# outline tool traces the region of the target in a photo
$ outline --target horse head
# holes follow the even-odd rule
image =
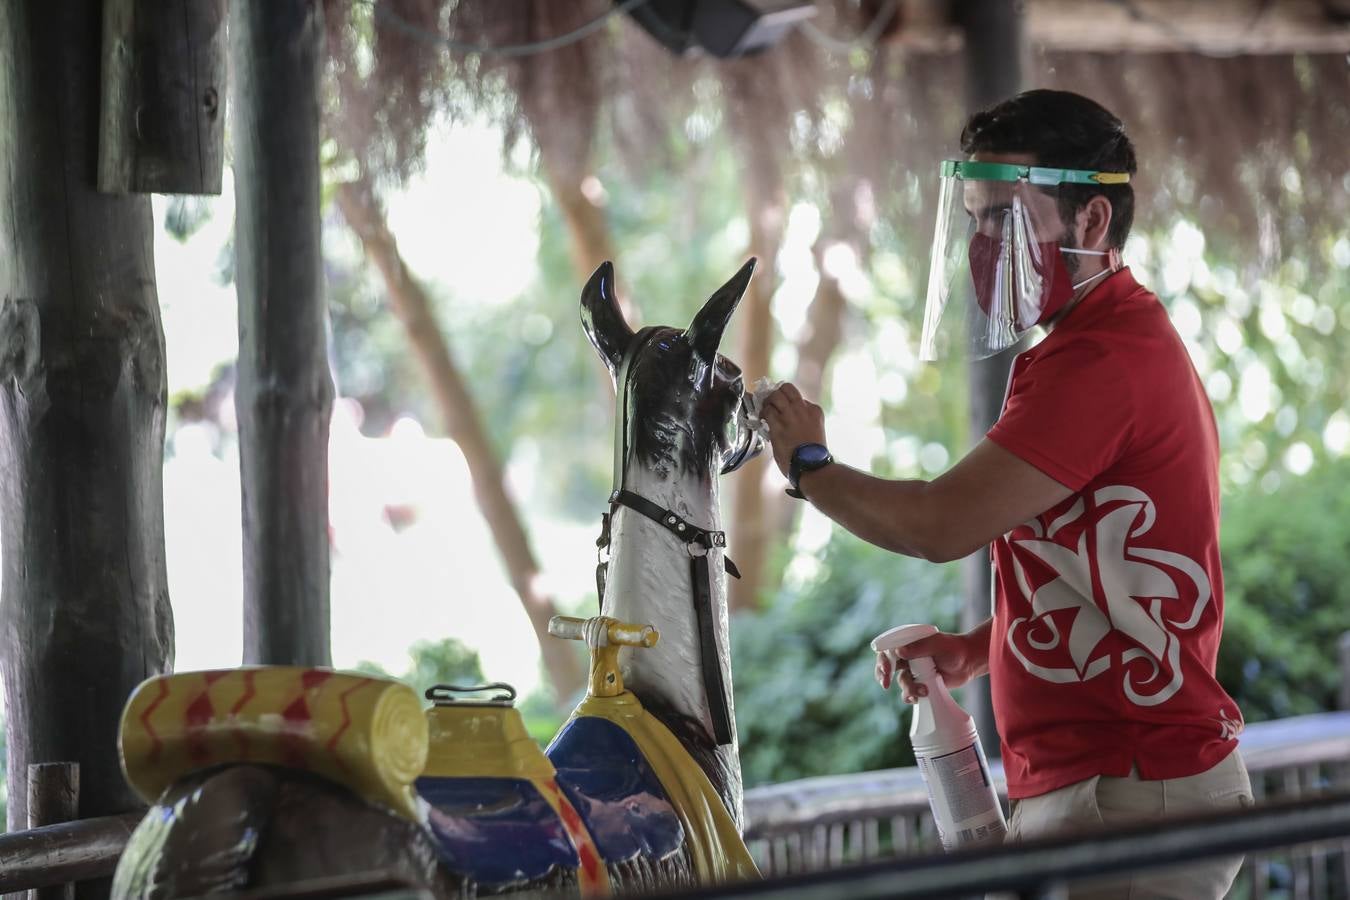
[[[614,378],[621,407],[618,411],[622,423],[616,436],[616,450],[627,450],[625,464],[643,466],[661,480],[692,479],[708,484],[718,472],[729,472],[760,451],[763,441],[748,428],[742,402],[745,388],[740,368],[718,352],[718,346],[753,273],[757,261],[751,259],[705,302],[686,329],[661,326],[634,332],[624,318],[615,294],[613,265],[607,261],[596,270],[581,293],[581,316],[585,333]]]

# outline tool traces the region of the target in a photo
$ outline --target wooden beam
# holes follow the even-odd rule
[[[225,0],[104,0],[98,178],[99,191],[119,193],[219,194],[222,180],[226,59]]]
[[[1350,19],[1333,17],[1333,4],[1311,0],[1209,0],[1200,3],[1187,0],[1033,0],[1027,3],[1027,20],[1031,44],[1047,50],[1132,53],[1191,52],[1219,55],[1240,55],[1350,52]]]
[[[145,816],[143,810],[111,816],[79,820],[27,830],[0,834],[0,893],[33,890],[112,875],[132,833]]]
[[[1131,53],[1195,52],[1212,55],[1335,54],[1350,52],[1350,0],[1205,0],[1024,0],[1027,42],[1033,50],[1060,52]],[[961,49],[963,38],[956,15],[965,0],[901,0],[900,26],[888,39],[888,43],[916,52],[950,53]]]

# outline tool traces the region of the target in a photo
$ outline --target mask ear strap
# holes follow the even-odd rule
[[[1108,268],[1113,272],[1118,271],[1124,266],[1119,248],[1113,247],[1107,251],[1107,260]]]

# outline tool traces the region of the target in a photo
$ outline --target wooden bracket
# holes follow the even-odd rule
[[[222,184],[224,117],[226,94],[226,0],[104,0],[97,186],[101,192],[124,193],[220,194]]]

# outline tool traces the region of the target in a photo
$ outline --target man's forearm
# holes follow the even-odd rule
[[[822,512],[857,535],[886,549],[940,563],[964,557],[1072,495],[1072,490],[986,438],[943,475],[932,481],[882,479],[837,463],[801,475],[800,490]]]
[[[989,674],[989,653],[992,633],[993,619],[989,618],[964,634],[969,640],[972,654],[980,654],[971,658],[972,662],[977,665],[971,677],[979,677]]]
[[[833,520],[861,538],[890,551],[934,561],[945,561],[945,548],[941,539],[942,522],[940,517],[927,511],[929,482],[918,480],[886,480],[838,463],[803,474],[799,481],[799,488],[812,504]]]

